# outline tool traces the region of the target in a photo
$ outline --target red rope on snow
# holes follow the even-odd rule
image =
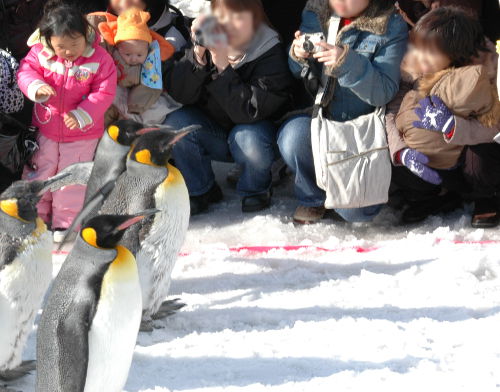
[[[310,245],[285,245],[283,246],[246,246],[214,249],[214,251],[228,251],[231,253],[245,253],[248,255],[253,255],[266,254],[272,251],[279,251],[292,252],[304,250],[315,252],[325,252],[330,253],[347,251],[351,250],[357,253],[371,253],[381,248],[376,246],[370,247],[356,246],[333,248],[327,248]],[[478,241],[458,240],[454,240],[450,241],[445,239],[436,239],[436,243],[450,242],[456,245],[495,245],[500,244],[500,240],[482,240]],[[181,252],[178,256],[185,257],[189,256],[195,252]],[[66,255],[70,252],[64,251],[53,251],[53,254],[62,255]]]

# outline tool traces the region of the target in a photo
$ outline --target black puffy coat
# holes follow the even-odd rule
[[[286,54],[284,48],[281,44],[277,44],[255,60],[249,62],[236,69],[229,66],[219,75],[207,51],[208,62],[206,66],[199,65],[194,58],[193,48],[186,49],[184,55],[181,59],[170,64],[164,75],[165,85],[168,93],[176,100],[185,105],[195,105],[228,131],[238,124],[252,123],[266,119],[277,119],[288,110],[293,83],[293,79],[288,68]]]

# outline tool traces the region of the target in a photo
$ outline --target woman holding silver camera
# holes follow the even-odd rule
[[[295,76],[303,79],[309,91],[314,95],[321,94],[321,106],[327,121],[346,122],[374,112],[377,107],[387,104],[399,90],[400,64],[406,49],[408,32],[406,24],[389,0],[309,0],[302,15],[302,23],[290,50],[289,61],[290,69]],[[311,114],[302,114],[289,119],[281,128],[278,139],[279,148],[285,161],[295,174],[295,191],[299,204],[294,216],[295,223],[315,223],[322,219],[326,213],[325,204],[326,193],[317,186],[311,139]],[[380,210],[380,206],[376,205],[364,208],[342,209],[335,210],[346,221],[370,221]],[[320,87],[328,82],[329,87],[323,92]],[[327,44],[321,37],[329,37]],[[361,181],[358,177],[349,181]],[[353,199],[352,204],[358,204]]]
[[[178,128],[194,124],[201,124],[201,129],[193,132],[176,144],[173,153],[176,164],[185,178],[191,197],[191,211],[193,215],[205,211],[209,205],[222,200],[222,193],[215,180],[211,165],[212,160],[238,163],[243,169],[237,188],[242,197],[242,210],[248,213],[268,208],[271,200],[271,167],[278,154],[276,143],[277,128],[272,121],[287,111],[293,80],[287,65],[285,52],[277,34],[269,25],[260,0],[212,0],[211,6],[214,17],[204,16],[198,18],[193,22],[192,33],[194,44],[192,48],[186,50],[183,58],[174,62],[166,72],[165,83],[171,96],[185,106],[167,117],[165,124]]]

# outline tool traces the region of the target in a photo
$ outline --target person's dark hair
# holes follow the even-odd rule
[[[211,9],[214,10],[220,6],[224,6],[231,10],[239,12],[242,11],[249,11],[253,14],[254,22],[254,27],[256,28],[262,23],[264,23],[271,27],[272,26],[266,14],[261,0],[211,0]]]
[[[480,23],[463,10],[456,7],[440,7],[428,13],[419,20],[410,34],[411,42],[417,47],[434,47],[447,56],[451,61],[451,66],[455,67],[459,67],[471,64],[474,57],[478,56],[480,51],[487,51],[485,37]]]
[[[363,16],[371,18],[379,16],[394,9],[394,3],[393,1],[383,0],[370,0],[369,4],[365,11],[364,10]]]
[[[155,16],[158,18],[161,16],[165,8],[168,7],[170,2],[165,0],[143,0],[146,6],[146,7],[145,11],[150,12],[152,20]]]
[[[45,39],[46,42],[50,49],[53,49],[50,42],[51,37],[56,36],[63,36],[76,37],[80,35],[84,36],[87,42],[89,41],[88,33],[91,28],[87,20],[81,11],[76,6],[57,0],[51,0],[44,6],[44,14],[39,24],[40,36]]]

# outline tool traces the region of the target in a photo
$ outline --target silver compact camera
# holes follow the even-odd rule
[[[209,16],[205,18],[194,32],[194,43],[199,46],[206,48],[212,48],[218,45],[222,44],[227,43],[227,35],[223,33],[217,32],[217,28],[219,24],[217,20],[214,16]]]
[[[302,43],[302,47],[305,52],[312,54],[324,51],[324,48],[318,44],[321,42],[327,42],[323,33],[306,33],[301,36]]]

